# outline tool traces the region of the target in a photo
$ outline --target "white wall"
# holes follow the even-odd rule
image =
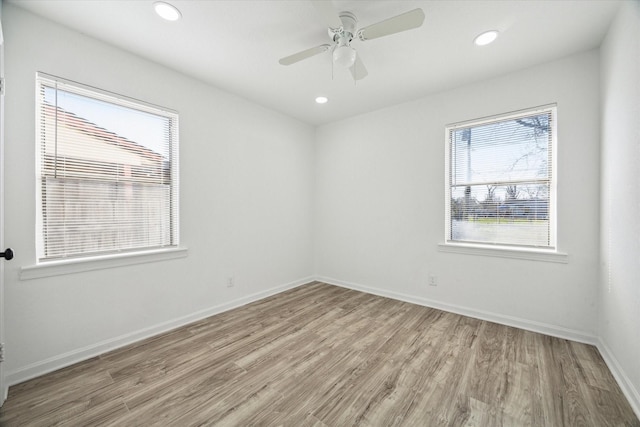
[[[317,168],[316,273],[324,280],[536,330],[593,342],[596,329],[599,231],[599,64],[597,51],[591,51],[561,60],[320,127],[317,131]],[[438,252],[437,244],[444,241],[444,192],[445,126],[450,123],[538,106],[557,102],[558,114],[558,249],[569,254],[568,264]],[[427,274],[438,275],[438,287],[427,287]]]
[[[286,287],[309,281],[312,274],[312,206],[314,163],[314,128],[67,29],[6,3],[3,12],[6,47],[6,242],[16,250],[16,258],[6,265],[6,370],[10,384],[144,335]],[[23,281],[19,280],[19,268],[35,264],[35,71],[42,71],[177,110],[180,114],[181,243],[188,248],[188,258]],[[235,287],[227,289],[224,278],[235,275]]]
[[[6,145],[6,240],[19,256],[6,266],[7,370],[11,384],[141,336],[307,281],[314,274],[327,281],[587,341],[599,334],[607,357],[631,397],[640,389],[640,306],[640,227],[637,220],[640,194],[637,166],[640,162],[638,77],[640,59],[628,53],[638,52],[638,2],[626,2],[603,46],[602,77],[596,50],[321,127],[315,130],[311,127],[34,16],[9,4],[3,8],[7,66]],[[34,72],[43,71],[175,109],[181,113],[181,213],[182,243],[189,248],[188,258],[32,280],[19,280],[19,268],[35,264]],[[436,246],[444,240],[444,128],[446,124],[550,103],[558,103],[559,250],[570,254],[568,264],[445,253]],[[438,275],[439,287],[426,286],[427,274]],[[234,275],[237,286],[227,289],[224,277]],[[603,142],[600,165],[600,119]],[[600,166],[603,197],[600,201]]]
[[[599,332],[603,353],[611,359],[612,370],[618,374],[619,379],[640,418],[640,174],[640,2],[628,1],[623,4],[601,48],[602,58],[601,90],[602,94],[602,142],[601,255],[602,267],[599,291],[600,312],[599,319]]]

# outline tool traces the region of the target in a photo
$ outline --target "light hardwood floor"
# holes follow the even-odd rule
[[[1,426],[100,425],[127,426],[178,426],[201,425],[245,426],[353,426],[640,426],[631,409],[597,350],[591,346],[324,284],[312,283],[103,355],[10,388],[8,399],[0,413]]]

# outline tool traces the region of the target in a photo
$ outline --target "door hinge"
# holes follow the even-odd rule
[[[4,77],[0,77],[0,95],[5,95],[5,79]]]
[[[0,343],[0,362],[4,362],[4,343]]]

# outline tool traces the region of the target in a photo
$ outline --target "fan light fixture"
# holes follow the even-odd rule
[[[168,3],[159,1],[154,3],[154,9],[157,14],[162,18],[169,21],[176,21],[180,19],[182,15],[178,9],[174,6]]]
[[[328,51],[332,52],[332,73],[336,64],[340,67],[348,68],[354,80],[358,81],[366,77],[368,73],[360,55],[350,45],[353,40],[364,42],[421,27],[425,18],[423,10],[419,8],[397,15],[359,29],[356,28],[357,20],[355,15],[347,10],[337,13],[333,9],[332,2],[324,0],[309,0],[316,9],[318,15],[328,26],[327,31],[330,41],[321,44],[282,58],[278,61],[281,65],[288,66]]]
[[[491,30],[483,33],[479,35],[474,39],[474,43],[479,46],[482,46],[487,45],[495,41],[498,36],[498,31],[496,30]]]
[[[319,104],[324,104],[328,102],[328,98],[324,96],[319,96],[315,98],[315,102]]]
[[[351,47],[347,45],[343,45],[336,48],[333,53],[333,61],[340,66],[347,68],[351,67],[355,63],[356,57],[356,51]]]

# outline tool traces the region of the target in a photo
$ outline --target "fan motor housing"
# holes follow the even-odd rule
[[[339,14],[339,17],[343,24],[341,28],[329,28],[328,31],[330,37],[334,42],[338,42],[342,39],[346,39],[347,44],[351,42],[355,33],[356,29],[357,20],[354,14],[348,11],[344,11]]]

